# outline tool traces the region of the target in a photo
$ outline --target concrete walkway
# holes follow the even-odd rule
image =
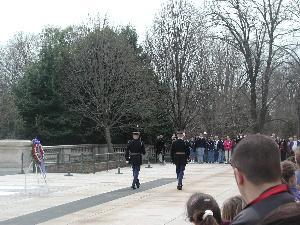
[[[183,191],[176,190],[175,165],[167,164],[166,166],[154,165],[149,169],[142,165],[140,179],[142,184],[140,189],[132,190],[129,187],[131,183],[132,173],[130,167],[121,169],[122,174],[116,174],[116,170],[91,174],[74,174],[70,178],[62,174],[47,174],[47,186],[42,179],[34,174],[27,174],[26,179],[26,192],[25,187],[25,175],[14,175],[0,176],[0,224],[27,225],[25,224],[62,225],[89,224],[94,225],[104,224],[115,225],[120,224],[130,225],[135,224],[148,225],[161,225],[165,224],[178,225],[191,224],[186,220],[185,204],[189,196],[195,192],[204,192],[213,195],[221,206],[224,200],[238,193],[231,167],[227,165],[191,164],[187,165]]]

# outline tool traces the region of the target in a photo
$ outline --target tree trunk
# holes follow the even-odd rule
[[[252,129],[253,133],[257,133],[260,132],[258,123],[257,118],[257,103],[256,86],[256,79],[254,78],[252,79],[250,79],[250,114],[252,122]]]
[[[111,139],[110,127],[105,127],[105,135],[106,141],[108,148],[108,152],[111,153],[113,152],[113,148],[112,144]]]
[[[270,39],[269,44],[268,56],[267,63],[264,74],[263,73],[262,88],[262,104],[259,117],[259,131],[262,131],[264,127],[268,110],[267,101],[268,101],[269,87],[270,78],[272,73],[271,67],[273,58],[273,41],[274,43],[273,33],[270,33],[269,36]]]
[[[298,137],[300,137],[300,87],[298,87],[296,94],[295,102],[296,104],[296,109],[298,121],[298,127],[297,125],[298,130],[297,128]]]

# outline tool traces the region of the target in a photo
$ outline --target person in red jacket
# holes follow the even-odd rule
[[[225,156],[226,163],[229,163],[231,159],[231,154],[233,145],[233,141],[231,140],[229,136],[228,137],[227,135],[226,140],[224,140],[224,144]]]

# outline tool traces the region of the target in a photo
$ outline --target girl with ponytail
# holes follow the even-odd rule
[[[187,208],[187,215],[190,221],[196,225],[220,225],[222,224],[221,215],[220,209],[215,199],[210,195],[202,193],[196,193],[191,196],[187,202],[186,206]]]

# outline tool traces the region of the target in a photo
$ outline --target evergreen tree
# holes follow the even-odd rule
[[[62,81],[65,76],[66,66],[69,59],[69,50],[72,39],[72,28],[62,30],[55,28],[48,28],[41,34],[42,44],[38,60],[31,65],[25,73],[24,77],[17,85],[14,90],[16,97],[17,105],[25,123],[25,138],[31,138],[37,135],[41,138],[44,143],[51,144],[58,144],[76,142],[76,138],[72,141],[76,135],[76,129],[78,129],[80,118],[75,113],[70,113],[66,106],[62,90]]]

